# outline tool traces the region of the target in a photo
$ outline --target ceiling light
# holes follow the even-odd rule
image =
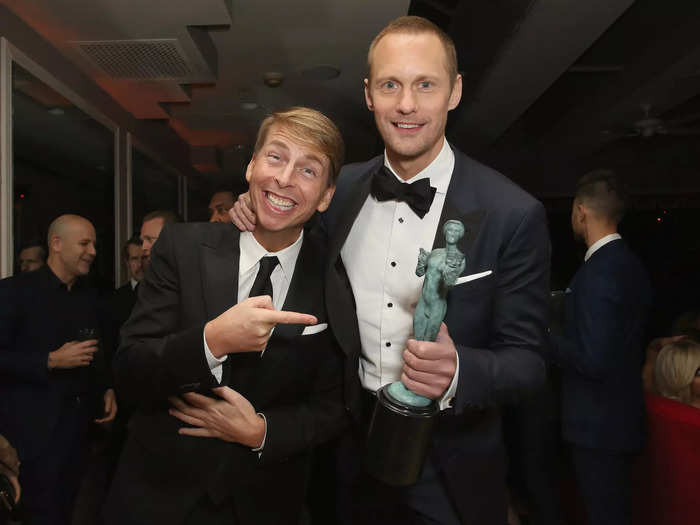
[[[271,71],[264,74],[264,82],[266,86],[271,87],[279,87],[284,80],[284,73]]]
[[[57,116],[61,116],[65,114],[65,112],[62,108],[58,107],[55,107],[48,110],[46,111],[52,115]]]
[[[240,107],[241,109],[246,111],[250,111],[258,109],[259,106],[256,102],[252,101],[244,101],[240,103]]]

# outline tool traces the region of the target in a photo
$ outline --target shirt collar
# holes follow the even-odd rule
[[[427,167],[410,179],[405,181],[398,176],[390,164],[385,151],[384,156],[384,165],[402,182],[410,183],[423,178],[430,178],[430,185],[436,188],[437,193],[445,194],[448,188],[455,162],[455,155],[445,137],[443,139],[443,147],[437,156]]]
[[[56,275],[48,264],[46,264],[36,271],[44,271],[46,276],[46,281],[49,287],[55,289],[63,289],[67,291],[68,289],[67,285]],[[71,288],[71,291],[79,290],[79,289],[83,288],[85,281],[85,277],[78,277],[74,282]]]
[[[279,264],[286,278],[291,281],[292,274],[301,248],[303,237],[303,229],[295,242],[291,245],[277,252],[268,252],[255,238],[251,232],[241,232],[239,244],[240,250],[239,275],[243,274],[249,271],[257,265],[261,258],[265,256],[275,256],[279,259]]]
[[[588,249],[583,260],[587,261],[595,252],[606,244],[610,242],[622,238],[618,233],[614,233],[603,237],[591,245]]]
[[[136,286],[138,285],[138,281],[132,277],[131,276],[130,281],[132,291],[135,290]]]

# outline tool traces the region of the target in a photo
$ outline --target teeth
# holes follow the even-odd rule
[[[267,195],[268,200],[276,206],[283,208],[289,208],[293,207],[295,203],[293,201],[281,198],[274,195],[268,192]]]
[[[411,129],[419,127],[419,125],[415,124],[397,123],[397,125],[399,128],[406,129]]]

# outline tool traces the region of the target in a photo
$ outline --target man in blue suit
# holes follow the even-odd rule
[[[365,100],[385,144],[385,153],[366,162],[343,167],[333,203],[322,216],[329,247],[326,288],[327,316],[345,356],[345,405],[357,423],[338,446],[339,520],[350,523],[412,523],[501,525],[506,522],[505,463],[499,406],[517,401],[524,392],[537,388],[544,382],[545,368],[538,352],[543,340],[549,292],[549,242],[544,207],[505,177],[454,149],[445,138],[446,115],[460,103],[462,82],[452,39],[428,20],[409,16],[393,21],[377,35],[369,48]],[[376,389],[399,379],[414,392],[438,400],[441,407],[428,461],[417,484],[402,488],[388,487],[363,474],[363,447]],[[423,282],[415,273],[419,250],[443,246],[442,231],[447,220],[461,220],[466,230],[457,247],[466,255],[466,267],[449,293],[446,317],[435,342],[412,339],[412,320]],[[254,228],[244,196],[233,209],[232,218],[240,228]]]
[[[598,170],[585,175],[579,182],[572,210],[572,226],[575,236],[584,241],[588,249],[584,262],[572,280],[565,301],[565,323],[563,334],[551,334],[553,360],[562,367],[562,425],[564,439],[570,444],[579,490],[585,506],[589,524],[631,524],[631,511],[628,491],[630,482],[629,471],[634,454],[641,449],[643,441],[644,408],[641,376],[646,327],[652,300],[650,283],[645,269],[616,231],[624,212],[624,195],[618,180],[612,171]]]

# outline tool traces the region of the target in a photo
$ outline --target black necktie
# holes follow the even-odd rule
[[[258,271],[250,292],[249,297],[268,295],[273,299],[273,289],[270,277],[272,272],[279,262],[277,257],[273,256],[268,256],[260,258],[260,263]]]
[[[372,181],[371,194],[379,201],[394,200],[406,202],[416,214],[422,219],[429,210],[437,188],[430,186],[429,178],[420,179],[412,183],[401,183],[386,166],[382,166],[374,175]]]
[[[229,355],[223,366],[222,379],[221,384],[232,386],[244,394],[248,392],[245,390],[241,391],[240,389],[245,388],[249,385],[260,358],[260,351],[254,352],[243,352]],[[276,256],[269,256],[260,258],[260,263],[258,271],[249,295],[251,297],[266,295],[273,297],[273,289],[270,277],[273,270],[279,262]]]

